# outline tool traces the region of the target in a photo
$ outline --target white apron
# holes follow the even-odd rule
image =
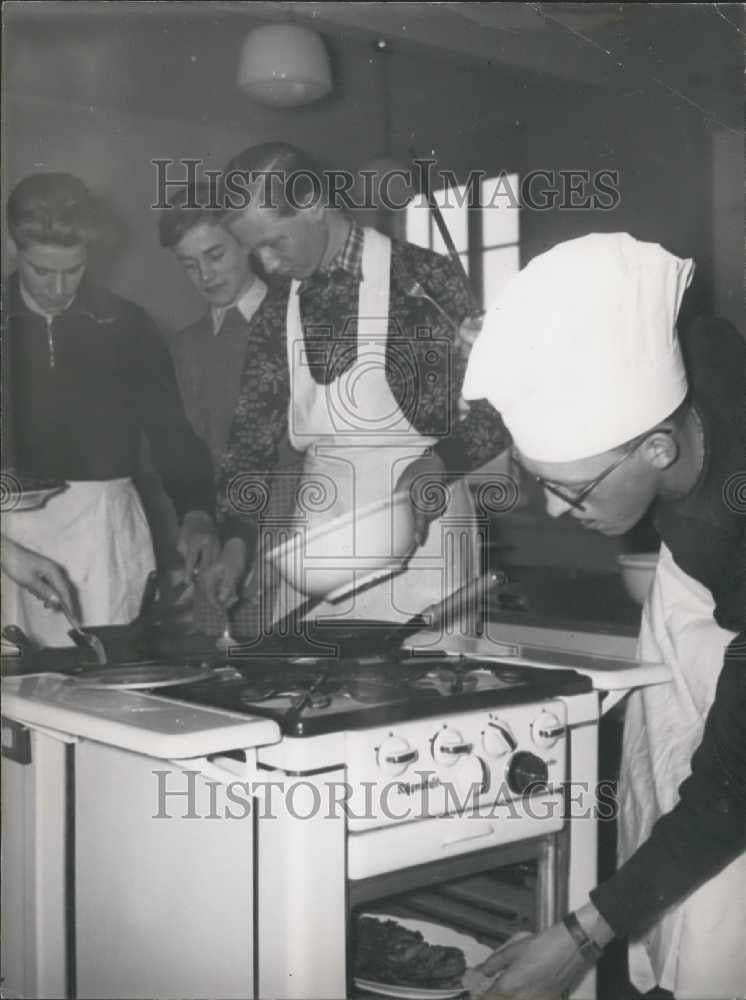
[[[677,567],[667,547],[662,546],[654,583],[644,609],[638,650],[641,660],[664,662],[672,671],[672,683],[633,692],[627,705],[620,784],[619,861],[624,862],[648,837],[655,821],[678,803],[678,787],[690,773],[690,759],[701,740],[705,719],[712,702],[727,646],[736,634],[719,627],[713,617],[714,603],[708,590]],[[719,1000],[744,995],[746,984],[746,856],[740,857],[666,913],[641,939],[630,942],[629,961],[631,982],[643,993],[659,985],[683,1000]]]
[[[64,568],[75,589],[82,625],[127,624],[138,616],[146,578],[155,565],[150,532],[137,490],[129,478],[108,481],[71,482],[65,491],[49,500],[42,509],[10,512],[3,516],[2,533],[22,545],[50,558]],[[33,642],[46,646],[68,646],[72,644],[68,635],[69,625],[61,612],[45,608],[37,598],[2,574],[2,623],[19,625]]]
[[[365,227],[361,282],[359,288],[356,362],[328,386],[315,382],[306,361],[297,282],[291,286],[287,314],[288,355],[291,379],[289,438],[293,447],[305,454],[303,477],[309,488],[304,495],[307,502],[296,506],[295,516],[309,528],[392,495],[398,479],[407,466],[422,455],[436,439],[422,436],[408,421],[391,392],[386,376],[391,240],[372,229]],[[407,571],[335,604],[326,602],[312,609],[312,617],[371,618],[402,622],[478,574],[478,547],[473,501],[464,481],[449,485],[450,502],[443,515],[430,525],[427,543],[413,555]],[[290,612],[304,599],[282,582],[275,605],[275,620]],[[316,503],[325,491],[328,499]],[[314,515],[314,504],[321,509]]]

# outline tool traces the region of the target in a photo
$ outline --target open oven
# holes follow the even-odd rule
[[[445,994],[449,987],[462,985],[457,974],[481,961],[517,932],[535,932],[549,926],[566,911],[569,845],[566,827],[560,832],[365,879],[350,882],[348,897],[348,985],[350,997],[366,996],[380,989],[379,983],[408,984],[417,988],[439,989]],[[461,953],[439,970],[426,962],[394,963],[372,950],[382,939],[385,943],[399,927],[420,934],[424,944],[454,947]]]

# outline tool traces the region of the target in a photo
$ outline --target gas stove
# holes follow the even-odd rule
[[[308,1000],[351,995],[347,952],[355,908],[377,899],[485,873],[515,860],[537,859],[536,907],[544,927],[557,919],[563,893],[572,909],[588,897],[595,865],[595,823],[566,823],[568,781],[595,787],[598,702],[590,678],[577,673],[565,659],[544,669],[514,662],[505,643],[493,645],[491,653],[448,650],[449,637],[432,633],[426,646],[395,644],[386,629],[357,624],[322,634],[262,638],[220,655],[210,639],[158,636],[138,650],[133,660],[208,664],[206,679],[150,692],[76,688],[82,650],[41,651],[8,666],[7,672],[52,690],[45,702],[16,690],[13,718],[20,731],[33,725],[31,756],[35,768],[54,766],[44,777],[44,817],[56,802],[54,830],[74,815],[76,976],[79,996],[176,994]],[[171,822],[154,824],[160,785]],[[146,956],[144,980],[130,962],[134,953]],[[37,856],[58,857],[63,870],[65,853],[46,849]],[[43,912],[67,913],[63,899]],[[108,900],[107,921],[101,922],[102,891]],[[318,940],[324,940],[324,961],[318,961]],[[102,940],[119,942],[114,956]],[[8,677],[14,691],[26,680]],[[63,926],[52,943],[67,940]],[[18,757],[21,776],[31,771]]]
[[[409,650],[396,653],[377,653],[336,658],[292,654],[281,660],[272,656],[229,657],[204,681],[170,689],[169,697],[193,703],[274,719],[285,737],[310,737],[336,732],[365,729],[384,724],[544,700],[553,697],[591,691],[591,681],[570,670],[546,670],[500,663],[486,657]]]

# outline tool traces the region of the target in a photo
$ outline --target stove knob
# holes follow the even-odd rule
[[[566,727],[555,714],[544,710],[534,721],[531,726],[533,742],[539,747],[544,748],[549,748],[555,745],[558,741],[565,733]]]
[[[395,777],[404,773],[410,765],[418,760],[419,754],[417,750],[411,747],[407,740],[401,737],[390,735],[377,750],[377,760],[380,770],[387,776]]]
[[[458,730],[445,727],[433,737],[431,743],[433,760],[447,767],[451,767],[458,763],[460,759],[471,754],[473,750],[473,744],[464,741],[462,734]]]
[[[507,780],[510,790],[517,795],[535,794],[547,791],[548,777],[548,767],[544,760],[532,753],[524,751],[519,751],[513,756],[508,769]]]
[[[491,717],[482,734],[482,745],[487,757],[497,758],[503,756],[507,753],[515,751],[517,747],[517,742],[509,726],[500,719]]]
[[[491,776],[487,764],[479,757],[472,755],[463,759],[452,779],[453,787],[459,812],[465,810],[476,805],[478,797],[485,794],[489,791],[491,783]]]

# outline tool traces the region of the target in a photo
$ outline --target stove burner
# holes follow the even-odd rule
[[[332,704],[332,695],[340,688],[340,684],[334,680],[322,675],[316,676],[293,678],[278,677],[274,684],[269,680],[264,684],[260,683],[242,687],[239,697],[241,704],[250,705],[276,699],[290,701],[292,710],[296,711],[300,708],[324,709]]]
[[[241,673],[235,671],[226,679],[233,685],[235,676],[244,680],[236,694],[240,704],[247,707],[273,701],[284,703],[277,709],[298,717],[307,710],[340,710],[344,704],[381,705],[406,701],[410,693],[420,692],[445,698],[495,689],[522,686],[527,680],[524,672],[501,665],[462,656],[441,655],[397,662],[383,655],[373,654],[364,657],[330,660],[314,657],[294,657],[282,664],[265,662]]]
[[[412,687],[422,690],[435,691],[442,695],[458,694],[476,688],[479,680],[470,672],[447,668],[441,668],[429,671],[411,682]]]
[[[406,698],[407,676],[383,658],[371,657],[362,663],[358,660],[336,661],[321,669],[307,670],[303,668],[323,662],[312,658],[294,659],[281,668],[268,668],[257,676],[243,675],[244,682],[237,693],[239,702],[246,707],[274,700],[290,702],[289,711],[296,714],[308,709],[321,710],[340,705],[339,698],[364,704],[383,704]]]

